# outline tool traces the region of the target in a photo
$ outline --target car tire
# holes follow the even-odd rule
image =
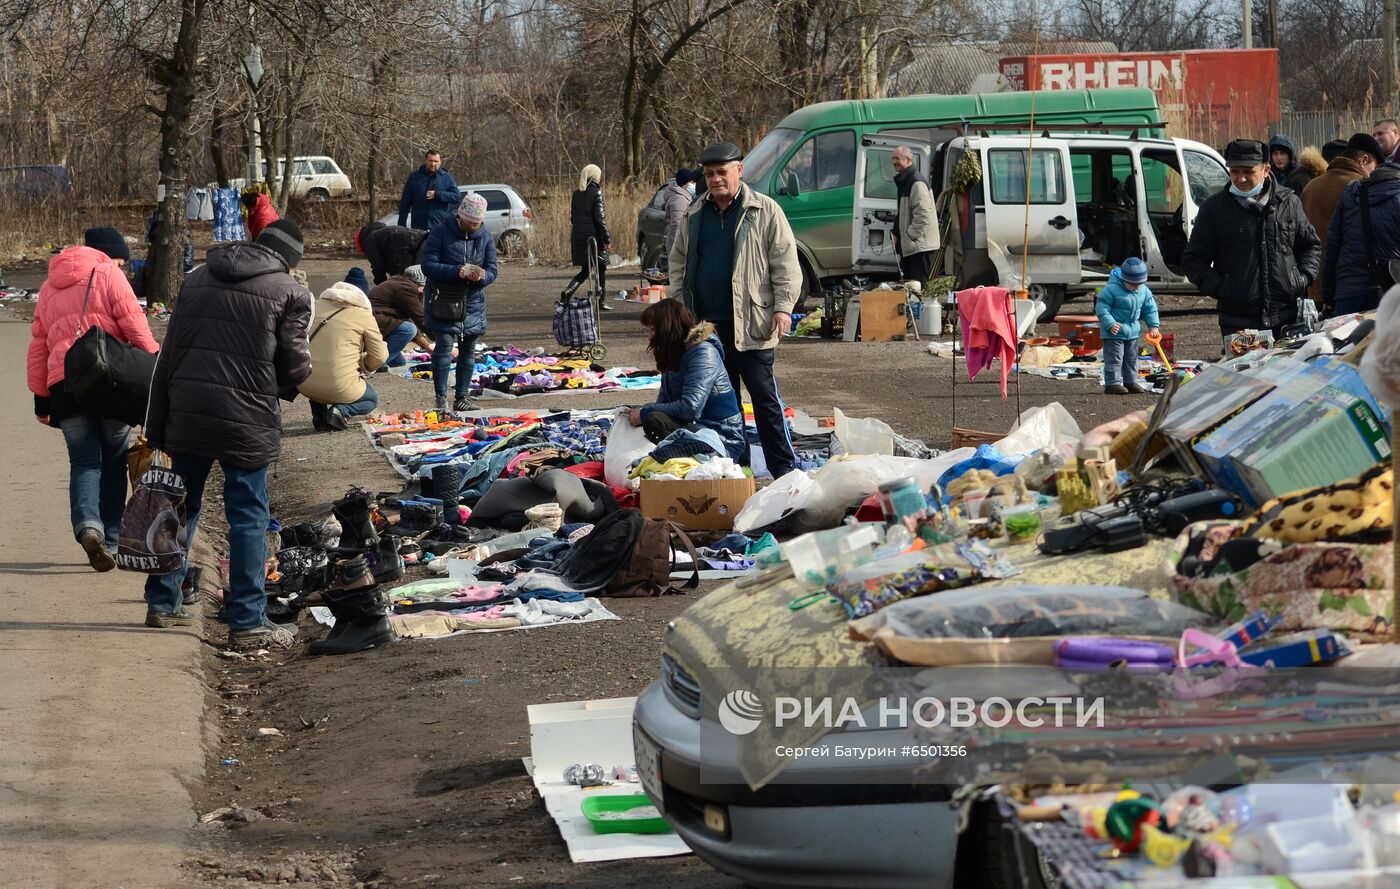
[[[329,200],[330,196],[329,192],[323,188],[313,188],[307,192],[307,199],[311,201],[322,202]]]
[[[512,229],[502,233],[498,240],[498,249],[506,256],[514,258],[524,255],[526,251],[527,243],[525,236],[520,230]]]
[[[1032,284],[1030,289],[1032,298],[1043,300],[1046,306],[1045,310],[1037,319],[1037,323],[1052,323],[1061,310],[1066,299],[1066,287],[1062,285],[1038,285]]]
[[[1048,868],[1034,845],[1019,835],[1000,814],[993,801],[981,801],[973,804],[967,828],[960,837],[955,865],[954,889],[1059,889],[1060,881]]]

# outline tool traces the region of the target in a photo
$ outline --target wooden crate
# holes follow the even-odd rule
[[[860,294],[860,328],[859,337],[861,342],[881,342],[903,339],[907,332],[907,319],[903,309],[908,298],[904,290],[892,291],[867,291]]]

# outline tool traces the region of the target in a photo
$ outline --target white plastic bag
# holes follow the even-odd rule
[[[769,526],[789,515],[804,505],[812,489],[812,480],[804,470],[796,469],[750,496],[734,521],[734,530],[746,534],[753,530]]]
[[[868,454],[893,456],[894,450],[893,428],[877,418],[849,418],[838,407],[834,411],[835,423],[835,434],[842,447],[844,453],[853,455]]]
[[[1056,402],[1023,412],[1015,429],[1004,438],[993,445],[1005,457],[1017,457],[1044,448],[1059,448],[1063,445],[1075,445],[1082,437],[1082,433],[1076,421],[1060,403]]]
[[[972,448],[964,448],[929,460],[879,455],[853,455],[834,458],[812,475],[812,487],[801,507],[801,514],[796,521],[799,529],[819,529],[835,527],[841,522],[847,510],[878,491],[879,485],[907,477],[913,478],[921,490],[928,490],[947,469],[975,454]]]
[[[605,479],[609,485],[617,487],[628,487],[635,490],[639,487],[639,480],[628,479],[628,473],[631,465],[651,452],[654,446],[646,437],[641,427],[631,425],[627,416],[628,410],[624,408],[617,411],[607,440],[604,461]]]

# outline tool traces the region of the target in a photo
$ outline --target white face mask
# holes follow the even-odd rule
[[[691,195],[696,195],[696,185],[693,181],[686,184],[686,188],[687,192]]]

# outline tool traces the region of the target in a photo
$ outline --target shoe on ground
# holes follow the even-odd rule
[[[287,625],[279,625],[265,619],[263,625],[246,630],[238,631],[229,630],[228,647],[234,650],[243,651],[259,649],[289,649],[296,645],[296,633],[294,627]]]
[[[386,363],[375,370],[375,374],[387,374],[391,371],[389,367]]]
[[[316,433],[324,433],[334,431],[330,425],[323,421],[318,419],[313,419],[313,428]]]
[[[1129,390],[1122,385],[1108,385],[1104,390],[1105,394],[1114,395],[1124,395],[1129,394]]]
[[[1129,394],[1138,395],[1147,394],[1149,390],[1135,383],[1131,384],[1128,384],[1124,387]]]
[[[448,400],[446,395],[435,397],[435,410],[439,412],[446,412],[448,409]]]
[[[600,300],[599,305],[600,310],[608,312],[613,311],[613,307],[605,300]]]
[[[168,613],[148,610],[145,621],[145,626],[153,628],[167,628],[193,625],[196,616],[193,611],[181,606],[174,612]]]
[[[325,424],[331,429],[337,431],[345,431],[348,427],[347,421],[340,410],[338,406],[332,406],[327,411],[325,415]]]
[[[79,534],[77,539],[87,556],[91,567],[98,572],[104,572],[112,570],[117,566],[112,554],[107,550],[104,536],[94,528],[84,528]]]
[[[462,395],[457,395],[454,400],[452,410],[456,412],[461,412],[476,410],[476,402],[468,396]]]

